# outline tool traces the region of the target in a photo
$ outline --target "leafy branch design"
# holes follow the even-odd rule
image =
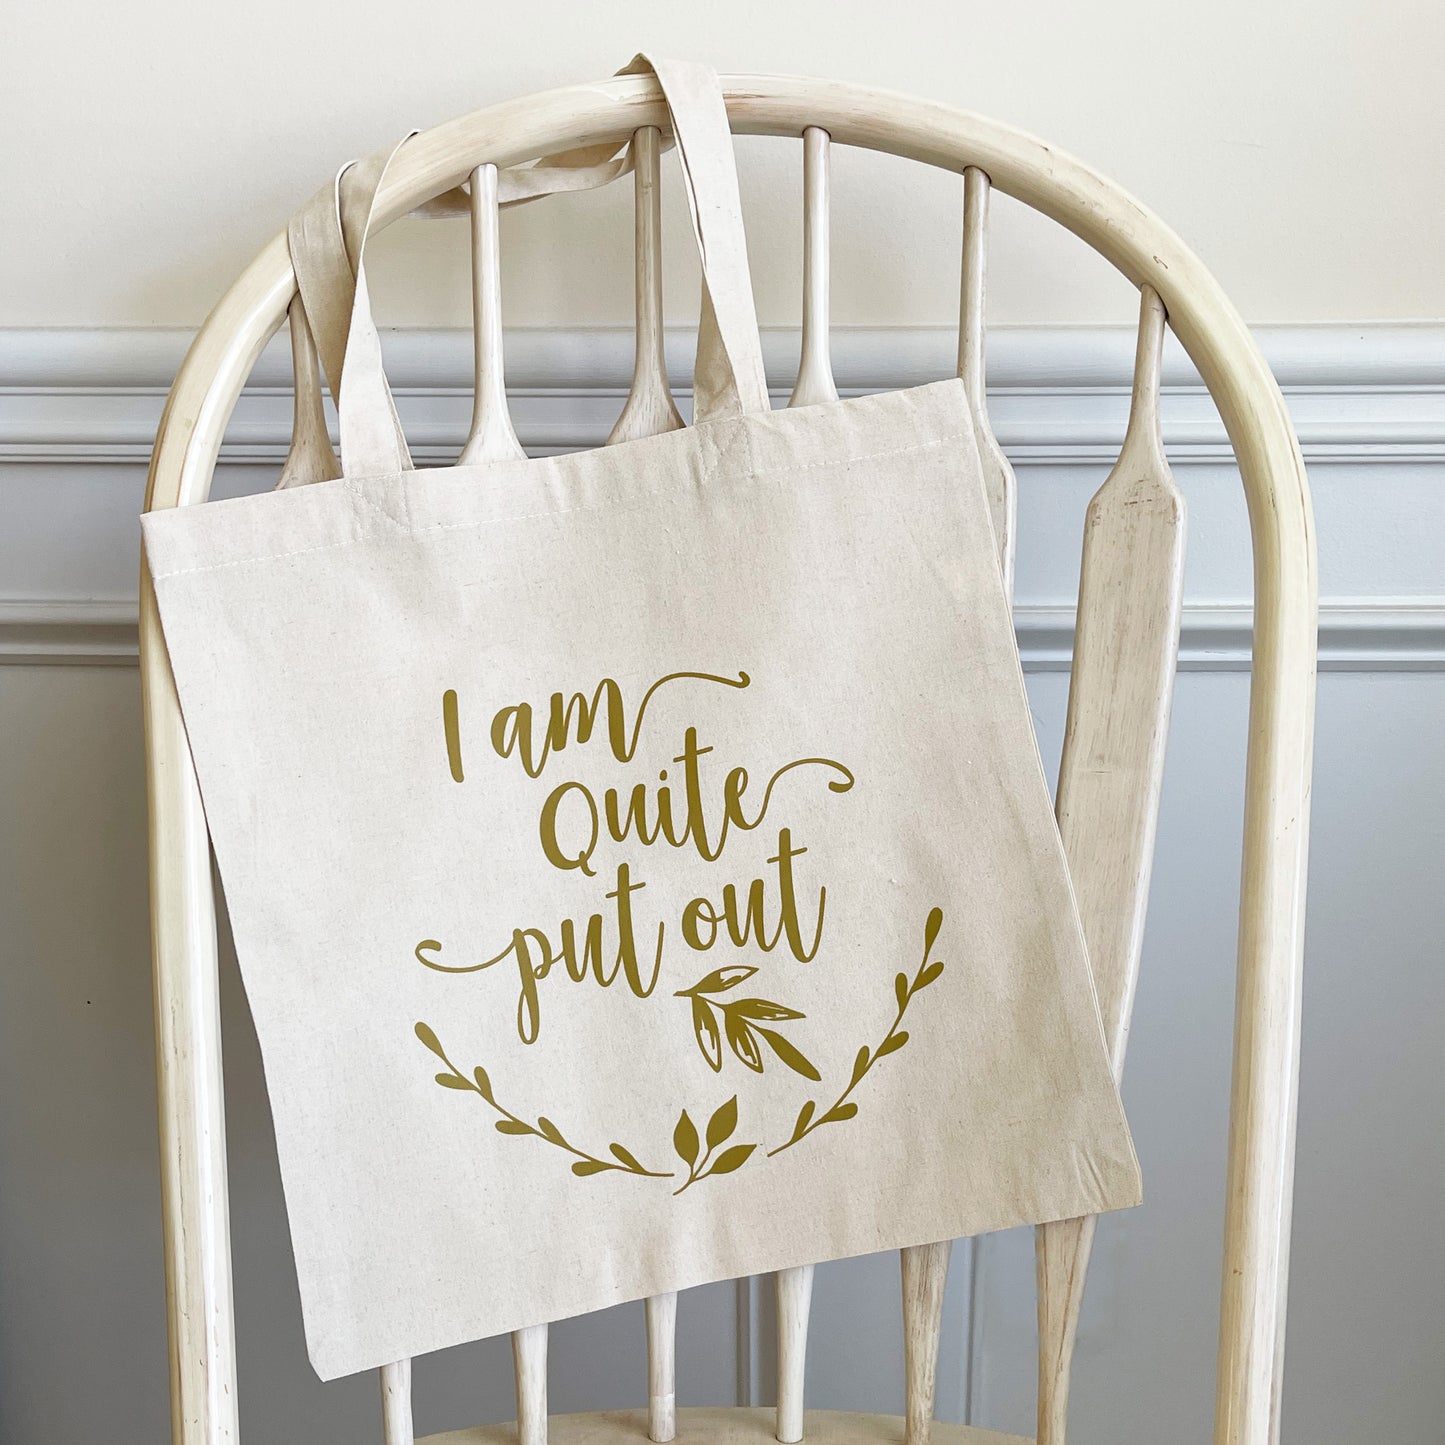
[[[448,1057],[432,1029],[422,1021],[415,1024],[415,1034],[422,1044],[445,1064],[450,1072],[436,1074],[436,1082],[445,1088],[476,1093],[501,1116],[495,1123],[496,1130],[503,1135],[536,1137],[577,1157],[571,1168],[574,1175],[587,1176],[613,1171],[649,1178],[675,1178],[674,1171],[660,1172],[646,1169],[628,1149],[615,1142],[608,1145],[612,1158],[600,1158],[588,1153],[569,1142],[555,1123],[545,1117],[539,1117],[534,1126],[512,1113],[495,1100],[490,1078],[484,1068],[477,1066],[470,1078],[463,1074]]]
[[[674,1131],[673,1141],[676,1154],[688,1168],[688,1177],[680,1188],[674,1191],[675,1197],[702,1179],[733,1172],[745,1164],[759,1146],[755,1143],[731,1145],[719,1154],[714,1154],[735,1132],[738,1119],[737,1095],[735,1095],[711,1114],[705,1133],[706,1150],[690,1115],[683,1109]]]
[[[760,998],[721,1000],[714,996],[726,992],[759,972],[754,966],[723,967],[676,995],[691,1000],[698,1045],[714,1071],[721,1072],[723,1036],[739,1059],[753,1072],[764,1072],[758,1035],[787,1067],[815,1082],[822,1082],[816,1068],[780,1032],[763,1025],[804,1018],[802,1013]],[[610,1157],[598,1157],[572,1144],[554,1122],[542,1115],[532,1124],[497,1102],[487,1070],[478,1065],[469,1078],[450,1060],[430,1026],[417,1022],[415,1036],[448,1070],[435,1076],[438,1086],[478,1094],[498,1115],[494,1128],[504,1135],[538,1138],[573,1156],[572,1173],[584,1177],[611,1171],[660,1180],[678,1178],[680,1170],[649,1170],[621,1143],[608,1144]],[[814,1099],[804,1102],[788,1140],[765,1154],[769,1159],[796,1145],[822,1125],[847,1121],[858,1115],[858,1106],[850,1097],[879,1061],[905,1047],[911,1035],[901,1026],[911,1001],[944,973],[944,962],[930,958],[944,919],[942,908],[932,908],[925,923],[923,955],[913,978],[900,971],[894,981],[897,1008],[893,1022],[877,1048],[862,1047],[857,1053],[847,1086],[822,1113]],[[756,1142],[728,1144],[738,1126],[738,1098],[734,1095],[710,1115],[703,1135],[684,1108],[673,1131],[673,1147],[687,1174],[673,1194],[679,1195],[701,1180],[738,1171],[763,1146]]]
[[[894,980],[897,1010],[894,1020],[882,1042],[873,1051],[864,1045],[857,1053],[848,1085],[831,1105],[819,1115],[815,1101],[809,1100],[802,1105],[789,1140],[767,1153],[770,1158],[794,1146],[822,1125],[850,1120],[858,1114],[858,1106],[849,1097],[878,1061],[904,1047],[911,1036],[901,1026],[908,1006],[915,996],[938,979],[945,969],[942,961],[930,961],[930,955],[943,922],[943,911],[936,907],[930,911],[925,924],[923,957],[911,982],[905,972],[899,972]]]
[[[822,1079],[814,1064],[777,1029],[765,1026],[805,1018],[801,1012],[761,998],[721,999],[717,998],[759,972],[755,966],[720,967],[686,990],[679,990],[674,996],[690,999],[693,1027],[699,1049],[714,1072],[722,1072],[722,1044],[724,1035],[733,1054],[751,1071],[761,1074],[765,1070],[761,1040],[787,1068],[817,1083]]]

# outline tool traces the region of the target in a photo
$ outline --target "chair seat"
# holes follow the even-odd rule
[[[775,1445],[775,1412],[770,1408],[715,1407],[678,1409],[675,1445]],[[645,1410],[595,1412],[550,1416],[548,1424],[548,1445],[647,1445],[647,1418]],[[902,1445],[905,1436],[903,1417],[834,1411],[808,1411],[805,1415],[804,1445]],[[932,1437],[933,1445],[1033,1445],[1026,1437],[935,1421]],[[424,1437],[416,1445],[517,1445],[516,1424],[507,1423]]]

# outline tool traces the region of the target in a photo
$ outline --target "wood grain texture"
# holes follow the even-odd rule
[[[172,1442],[234,1445],[239,1439],[215,908],[206,822],[148,571],[143,566],[140,584],[140,623],[143,638],[140,663],[148,765],[149,865],[163,1238],[170,1353]]]
[[[475,370],[473,415],[469,435],[458,460],[464,464],[525,458],[511,421],[506,394],[501,319],[498,172],[494,164],[483,164],[472,170],[470,183],[473,322]]]
[[[771,1408],[688,1408],[678,1412],[678,1445],[772,1445],[774,1417]],[[805,1416],[805,1437],[810,1445],[904,1445],[905,1429],[902,1417],[810,1410]],[[646,1440],[646,1413],[640,1410],[554,1416],[552,1445],[637,1445]],[[941,1422],[935,1426],[934,1445],[1031,1445],[1024,1437]],[[516,1445],[516,1425],[508,1423],[425,1437],[418,1445]]]
[[[964,192],[958,369],[967,396],[1007,592],[1012,597],[1017,525],[1017,486],[1014,471],[997,440],[988,415],[985,370],[986,311],[986,249],[990,182],[987,175],[975,165],[964,168]]]
[[[1064,153],[1010,127],[932,102],[832,81],[749,75],[722,78],[730,119],[738,133],[792,135],[815,124],[837,143],[865,147],[958,172],[976,166],[996,188],[1068,227],[1136,284],[1153,286],[1219,410],[1234,449],[1249,511],[1254,562],[1255,604],[1229,1161],[1215,1434],[1216,1445],[1270,1445],[1277,1440],[1292,1178],[1315,673],[1317,589],[1313,519],[1303,462],[1278,386],[1243,321],[1206,268],[1171,230],[1119,187]],[[178,1445],[215,1445],[235,1439],[233,1339],[211,883],[204,822],[153,599],[144,580],[141,638],[150,776],[152,905],[174,1442]],[[656,81],[627,76],[512,99],[422,132],[397,158],[378,197],[377,229],[465,179],[482,158],[501,166],[667,124]],[[146,497],[147,509],[192,504],[206,499],[227,420],[256,358],[283,320],[296,285],[283,230],[261,252],[207,317],[175,379],[157,436]]]
[[[512,1334],[514,1373],[518,1418],[515,1445],[548,1445],[547,1375],[548,1355],[548,1328],[545,1324],[525,1328]]]
[[[906,1445],[928,1445],[934,1426],[937,1368],[944,1294],[952,1243],[943,1241],[901,1250],[902,1299],[904,1335]]]
[[[383,1445],[415,1445],[412,1406],[412,1367],[410,1358],[381,1368],[379,1372],[382,1399]]]
[[[678,1297],[676,1291],[647,1299],[645,1308],[648,1357],[648,1437],[659,1445],[673,1440],[676,1432],[676,1326]]]
[[[278,490],[340,477],[341,467],[329,436],[324,409],[318,353],[299,294],[292,301],[288,309],[294,384],[294,404],[290,445],[276,486]]]
[[[803,132],[803,250],[802,323],[799,369],[789,404],[790,408],[838,400],[830,352],[830,142],[826,130],[810,125]]]
[[[1177,654],[1184,565],[1185,508],[1164,456],[1158,397],[1166,313],[1156,292],[1142,287],[1134,383],[1128,427],[1119,460],[1089,505],[1086,515],[1073,669],[1057,799],[1057,814],[1086,938],[1112,1067],[1121,1075],[1141,951]],[[1039,1445],[1064,1445],[1071,1362],[1094,1227],[1092,1218],[1042,1225],[1036,1233],[1039,1339]]]
[[[663,314],[661,226],[660,134],[656,127],[642,127],[633,138],[635,231],[635,348],[633,376],[624,407],[607,440],[609,444],[660,434],[684,426],[673,397],[666,365]]]
[[[777,1440],[785,1445],[794,1445],[803,1438],[806,1352],[812,1291],[814,1279],[814,1266],[808,1265],[781,1271],[776,1276],[777,1304],[777,1353],[778,1375],[775,1432]]]

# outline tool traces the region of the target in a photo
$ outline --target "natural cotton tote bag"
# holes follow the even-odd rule
[[[1141,1190],[1028,711],[961,382],[773,414],[764,383],[727,121],[716,77],[699,66],[654,62],[670,108],[719,343],[700,422],[688,429],[580,455],[413,471],[386,388],[360,260],[339,402],[344,477],[301,488],[146,515],[144,542],[270,1089],[311,1357],[324,1379],[468,1340],[706,1281],[1131,1205]],[[361,170],[360,240],[381,166]]]

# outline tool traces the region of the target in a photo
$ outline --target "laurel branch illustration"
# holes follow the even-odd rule
[[[479,1065],[468,1076],[451,1061],[433,1030],[422,1021],[415,1024],[416,1037],[448,1070],[435,1076],[438,1086],[478,1095],[498,1116],[494,1128],[503,1135],[536,1138],[574,1157],[570,1169],[581,1178],[613,1172],[645,1178],[684,1180],[673,1193],[678,1196],[703,1180],[730,1174],[744,1167],[762,1146],[759,1142],[730,1143],[739,1125],[736,1093],[711,1113],[701,1135],[686,1107],[681,1112],[671,1140],[681,1169],[658,1170],[645,1167],[634,1152],[618,1142],[609,1143],[605,1157],[577,1146],[551,1119],[540,1115],[533,1123],[510,1111],[497,1100],[488,1073]],[[675,996],[689,998],[697,1044],[713,1072],[721,1072],[723,1038],[736,1057],[755,1073],[764,1073],[763,1044],[787,1068],[814,1082],[823,1082],[815,1066],[774,1025],[805,1018],[797,1011],[761,998],[725,999],[721,997],[759,971],[753,966],[722,967]],[[934,907],[925,922],[923,955],[913,977],[899,971],[894,980],[896,1011],[888,1031],[876,1046],[863,1045],[857,1052],[847,1084],[825,1108],[814,1098],[803,1103],[788,1139],[763,1154],[769,1159],[793,1148],[825,1125],[847,1122],[859,1114],[859,1104],[851,1097],[880,1061],[906,1047],[911,1035],[902,1026],[911,1002],[943,975],[945,963],[930,958],[944,919],[942,908]]]

